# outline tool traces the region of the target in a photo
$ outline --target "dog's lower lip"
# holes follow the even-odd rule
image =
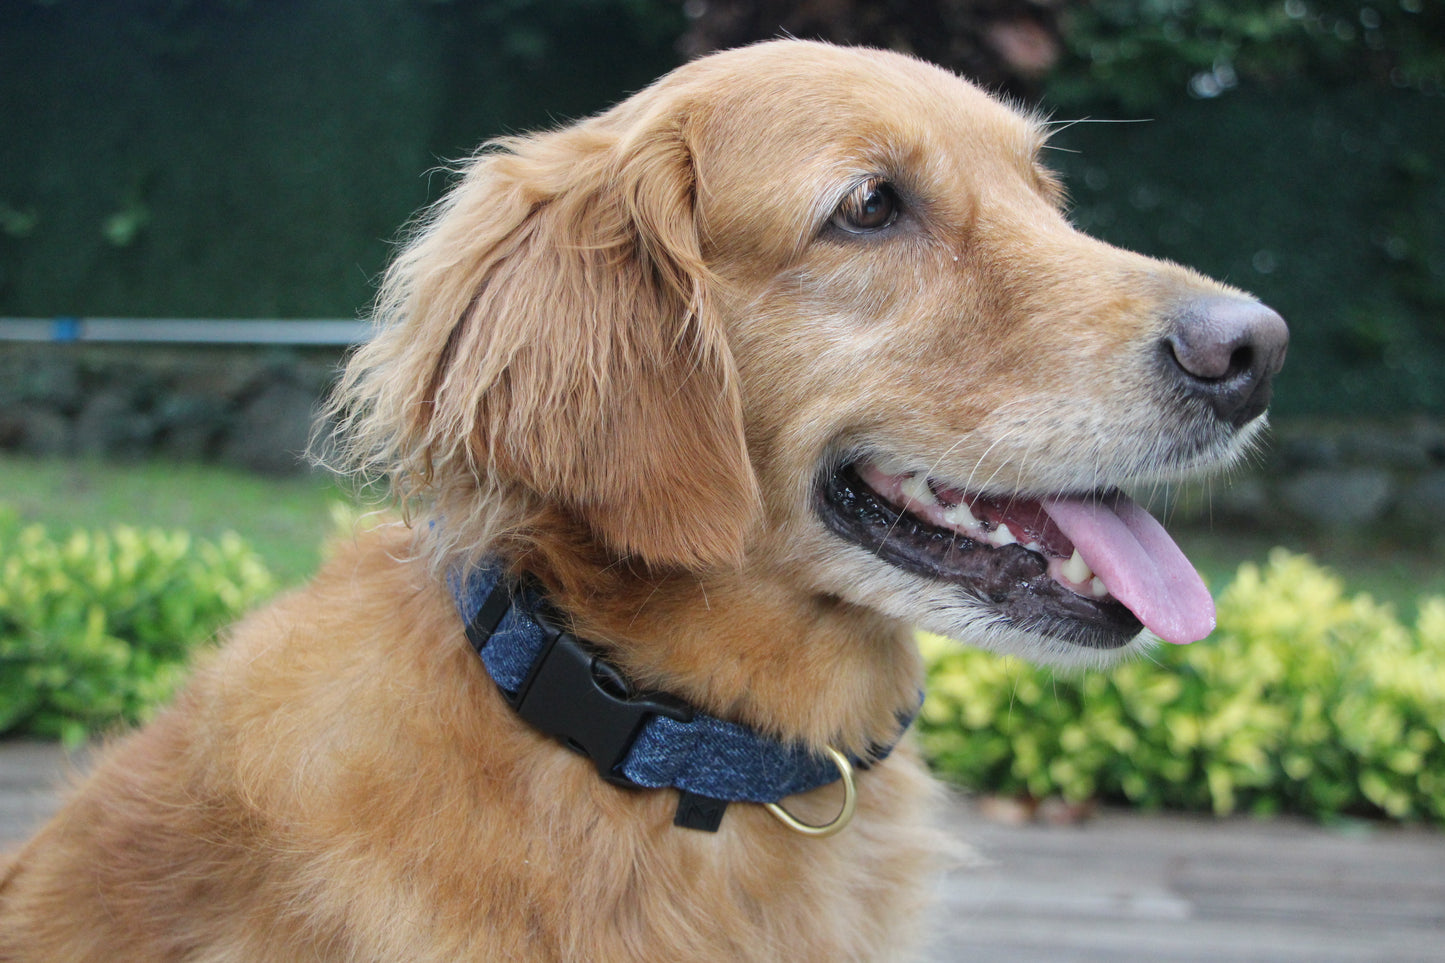
[[[882,497],[861,478],[856,461],[822,474],[814,497],[819,518],[836,535],[868,550],[890,564],[913,574],[962,586],[988,610],[1019,628],[1090,648],[1117,648],[1129,643],[1143,627],[1134,613],[1112,598],[1089,598],[1067,588],[1051,576],[1046,556],[1021,544],[992,545],[925,522]]]

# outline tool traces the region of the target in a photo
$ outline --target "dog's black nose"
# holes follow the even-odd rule
[[[1212,297],[1190,302],[1173,318],[1171,328],[1163,343],[1172,376],[1189,395],[1206,399],[1219,418],[1239,428],[1264,412],[1270,400],[1272,379],[1284,362],[1289,336],[1286,324],[1276,312],[1253,300],[1244,298]]]

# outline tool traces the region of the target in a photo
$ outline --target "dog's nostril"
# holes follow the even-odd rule
[[[1246,345],[1238,348],[1231,354],[1228,367],[1224,377],[1228,378],[1239,373],[1248,371],[1253,365],[1254,349],[1250,346]]]
[[[1262,413],[1269,402],[1272,377],[1282,365],[1288,341],[1288,330],[1283,320],[1273,310],[1246,298],[1214,297],[1191,302],[1175,315],[1164,341],[1174,382],[1191,396],[1204,399],[1220,418],[1239,427]]]

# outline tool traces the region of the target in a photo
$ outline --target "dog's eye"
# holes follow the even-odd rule
[[[834,226],[851,233],[867,233],[879,230],[892,224],[897,217],[900,205],[897,194],[891,185],[879,178],[871,178],[853,190],[832,215],[830,222]]]

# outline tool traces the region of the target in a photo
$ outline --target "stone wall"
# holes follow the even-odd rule
[[[155,346],[19,344],[0,344],[0,449],[38,454],[121,458],[159,456],[191,461],[219,461],[267,474],[305,471],[304,458],[317,404],[334,379],[342,354],[339,349],[257,348],[225,346]]]
[[[268,473],[300,472],[317,402],[334,379],[343,352],[335,349],[0,344],[0,450],[113,458],[153,456],[221,462]],[[1367,533],[1386,525],[1392,536],[1436,538],[1445,533],[1445,417],[1331,420],[1289,419],[1276,423],[1258,454],[1223,478],[1174,492],[1167,508],[1172,524],[1247,525],[1256,530],[1313,528]]]
[[[1239,524],[1259,531],[1298,530],[1389,536],[1397,541],[1430,542],[1445,534],[1445,417],[1406,416],[1388,418],[1326,419],[1292,418],[1275,422],[1257,453],[1221,478],[1186,487],[1171,494],[1170,523],[1222,528]]]

